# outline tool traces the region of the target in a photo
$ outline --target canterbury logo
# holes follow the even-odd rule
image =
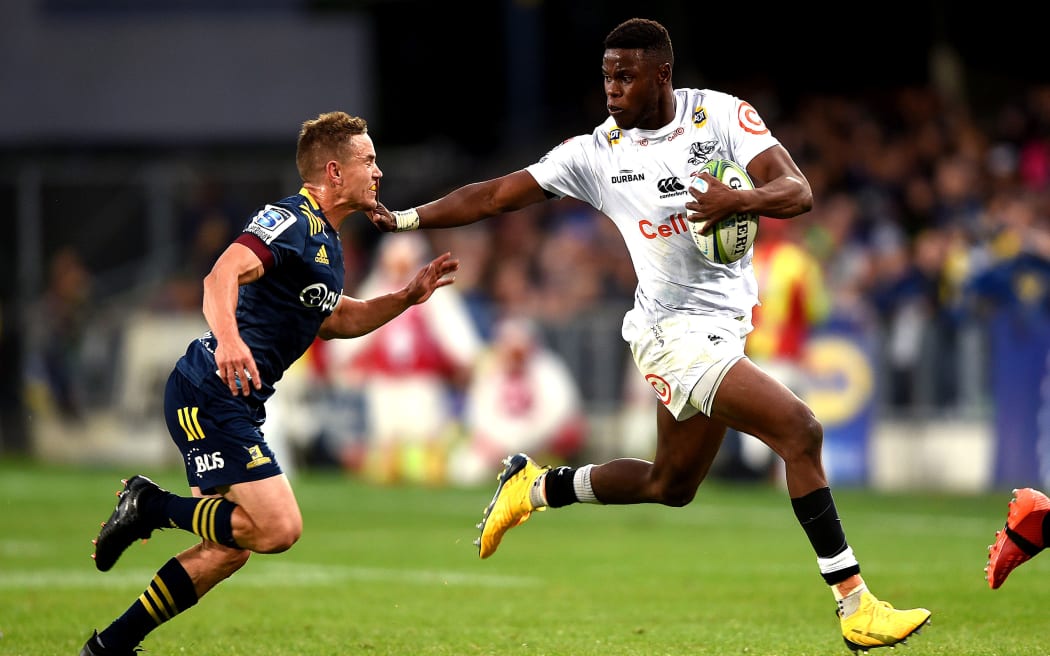
[[[326,265],[330,264],[326,249],[324,245],[321,245],[315,257],[315,262]]]
[[[678,177],[672,177],[670,178],[665,178],[658,181],[657,186],[659,191],[664,194],[684,191],[685,187]]]
[[[198,503],[193,513],[191,531],[204,539],[214,542],[218,542],[215,531],[215,515],[219,505],[224,501],[220,498],[207,498]]]
[[[193,441],[203,439],[206,437],[202,428],[198,420],[198,407],[186,407],[178,409],[177,414],[180,426],[182,427],[187,436],[188,441]]]
[[[708,338],[711,343],[716,345],[722,343],[724,340],[724,338],[716,334],[708,334]]]
[[[173,597],[159,574],[154,577],[149,586],[140,596],[138,600],[149,613],[157,625],[170,619],[180,612],[175,603]]]

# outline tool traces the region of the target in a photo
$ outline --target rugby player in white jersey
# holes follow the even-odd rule
[[[750,254],[730,265],[715,264],[702,257],[690,236],[686,220],[711,223],[738,211],[787,220],[812,208],[812,192],[806,177],[749,103],[717,91],[672,87],[673,50],[667,30],[655,21],[631,18],[606,36],[602,67],[609,117],[591,133],[566,140],[533,165],[501,177],[463,186],[441,198],[409,210],[390,212],[380,205],[371,218],[382,231],[461,226],[554,198],[572,197],[588,203],[612,220],[623,235],[638,278],[634,306],[624,318],[622,332],[638,367],[659,398],[657,447],[653,462],[628,457],[581,467],[541,468],[524,453],[508,457],[495,494],[480,524],[480,557],[491,557],[506,531],[526,520],[533,511],[576,503],[621,504],[656,503],[681,507],[691,502],[720,448],[727,426],[762,439],[784,460],[787,488],[796,515],[816,553],[819,571],[837,599],[843,637],[849,649],[864,650],[898,644],[920,629],[931,617],[927,609],[897,610],[868,592],[857,560],[844,535],[821,460],[823,427],[806,404],[743,355],[758,292]],[[745,167],[756,185],[754,190],[731,189],[705,173],[708,189],[704,194],[689,188],[689,182],[711,158],[730,159]]]

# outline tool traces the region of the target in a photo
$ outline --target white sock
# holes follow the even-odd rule
[[[856,566],[859,564],[851,547],[847,546],[844,550],[835,556],[828,558],[817,557],[818,568],[821,574],[828,574]]]
[[[852,591],[843,597],[839,592],[837,586],[831,586],[836,599],[841,617],[847,617],[857,611],[860,604],[861,594],[867,590],[866,584],[862,584],[852,590]]]
[[[530,501],[534,508],[539,509],[544,508],[548,505],[545,490],[545,478],[548,472],[546,471],[534,480],[530,488],[529,495]]]
[[[590,475],[594,464],[588,464],[577,469],[574,475],[573,483],[575,492],[578,499],[581,503],[600,504],[594,493],[591,483]]]

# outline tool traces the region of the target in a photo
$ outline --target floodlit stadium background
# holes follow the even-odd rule
[[[0,452],[65,462],[169,462],[173,454],[160,421],[161,386],[173,361],[200,330],[199,281],[215,253],[204,226],[239,224],[254,207],[297,190],[293,156],[297,125],[325,110],[340,109],[367,117],[385,174],[381,197],[390,208],[421,203],[463,183],[525,166],[567,136],[588,131],[604,118],[599,69],[602,38],[616,23],[636,13],[633,3],[533,2],[450,3],[271,0],[256,2],[77,0],[12,0],[0,25],[0,208],[6,217],[0,250]],[[967,16],[947,2],[881,6],[869,15],[812,19],[786,9],[745,14],[735,8],[654,1],[646,14],[667,24],[676,47],[675,84],[727,90],[753,102],[810,177],[817,194],[808,244],[824,265],[833,311],[816,336],[810,362],[823,381],[809,399],[825,422],[831,478],[842,484],[975,490],[1050,483],[1050,90],[1032,20],[994,15]],[[589,424],[583,458],[646,454],[653,400],[635,389],[618,328],[634,287],[625,251],[608,224],[578,205],[550,204],[494,228],[428,234],[433,249],[451,248],[464,262],[457,288],[468,298],[481,335],[489,338],[498,297],[492,282],[510,243],[531,275],[529,307],[546,340],[576,374]],[[311,453],[328,438],[308,419],[320,396],[333,423],[358,421],[353,390],[326,390],[315,381],[279,413],[292,448]],[[351,295],[373,267],[380,235],[362,218],[344,229]]]

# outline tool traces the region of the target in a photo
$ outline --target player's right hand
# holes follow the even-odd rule
[[[262,387],[257,365],[248,346],[238,338],[231,340],[220,340],[216,346],[215,355],[218,376],[228,388],[233,396],[241,395],[246,396],[250,395],[253,388],[257,390]]]
[[[396,221],[394,217],[386,207],[381,202],[377,202],[377,207],[373,210],[364,212],[375,226],[382,232],[393,232],[396,228]]]

